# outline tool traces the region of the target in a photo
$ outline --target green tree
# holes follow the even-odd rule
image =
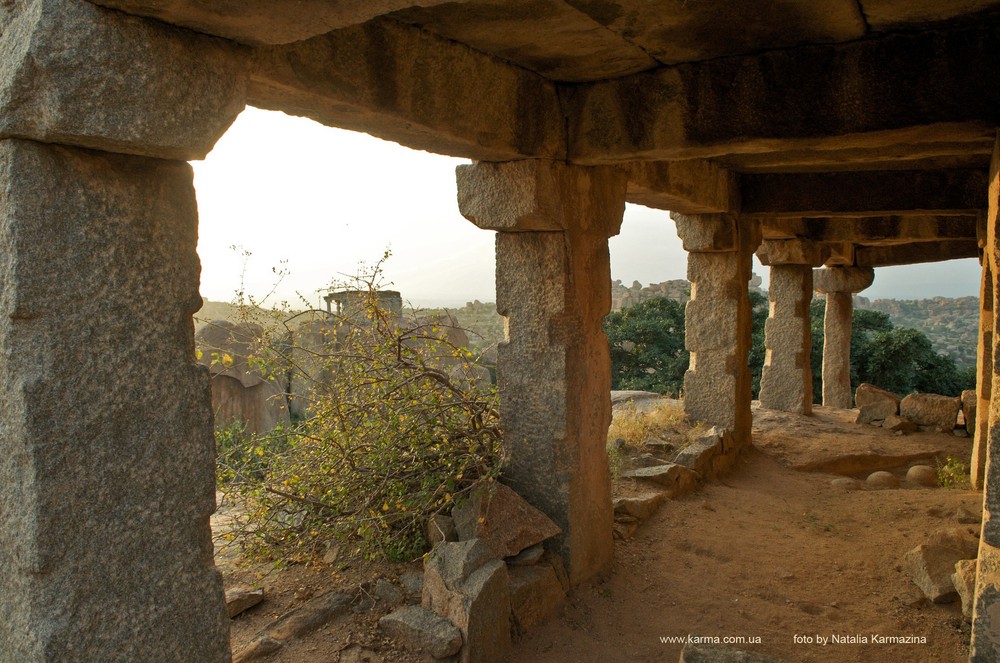
[[[619,311],[612,313],[605,318],[604,329],[609,339],[612,369],[612,388],[645,390],[674,395],[679,394],[682,388],[684,375],[689,363],[689,356],[684,346],[684,303],[662,297],[656,297]]]

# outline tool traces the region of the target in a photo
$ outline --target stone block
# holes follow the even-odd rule
[[[822,269],[815,270],[813,275],[814,281],[814,287],[817,292],[826,294],[836,292],[857,293],[870,286],[874,279],[874,269],[870,267],[829,267]]]
[[[516,555],[525,549],[561,533],[561,529],[543,513],[528,503],[509,487],[499,483],[491,483],[476,490],[467,500],[452,511],[456,529],[460,540],[479,539],[491,549],[496,559]]]
[[[956,426],[958,413],[961,406],[961,400],[956,397],[950,397],[933,394],[914,393],[903,398],[900,404],[900,416],[920,426],[932,427],[941,432],[951,432]]]
[[[949,603],[954,601],[958,596],[951,578],[957,562],[964,558],[959,550],[947,546],[923,544],[907,552],[904,557],[904,566],[911,579],[932,603]]]
[[[214,446],[207,371],[194,363],[192,314],[199,308],[196,205],[189,164],[100,153],[19,140],[0,140],[0,271],[3,275],[0,322],[5,358],[0,363],[0,416],[5,453],[0,456],[0,564],[4,571],[4,591],[0,601],[0,661],[74,660],[161,660],[217,662],[229,660],[228,622],[221,578],[213,563],[209,518],[215,507]]]
[[[967,559],[965,560],[959,560],[955,565],[955,570],[951,577],[953,585],[961,601],[963,616],[967,622],[971,622],[974,602],[977,563],[976,559]]]
[[[458,653],[462,646],[462,633],[451,622],[420,606],[407,606],[382,617],[379,621],[379,627],[392,638],[408,648],[425,651],[436,659],[442,659]]]
[[[0,137],[14,137],[159,158],[183,160],[202,159],[245,106],[249,74],[249,51],[230,42],[95,6],[81,0],[29,0],[0,36]]]
[[[561,607],[565,599],[565,593],[552,567],[546,564],[539,564],[528,567],[516,567],[509,570],[511,608],[516,627],[522,634],[543,623]]]

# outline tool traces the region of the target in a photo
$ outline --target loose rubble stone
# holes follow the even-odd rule
[[[920,426],[932,427],[942,432],[951,432],[955,427],[961,403],[960,398],[929,394],[914,393],[907,396],[900,402],[900,416],[909,420]]]
[[[565,594],[553,568],[545,563],[529,567],[516,567],[509,570],[511,606],[516,625],[521,632],[526,632],[541,624],[559,609],[565,598]]]
[[[527,548],[559,534],[562,530],[539,510],[529,504],[509,487],[497,482],[478,489],[465,503],[453,509],[452,513],[460,540],[480,539],[492,549],[497,559],[515,555]]]
[[[971,622],[972,610],[974,603],[974,598],[976,579],[977,559],[967,559],[956,562],[954,572],[951,577],[953,585],[961,601],[962,607],[962,612],[967,622]]]
[[[648,492],[635,496],[614,498],[613,503],[614,512],[616,515],[629,515],[634,517],[641,521],[647,520],[650,517],[657,511],[666,498],[666,494],[661,492]]]
[[[537,544],[524,550],[520,553],[512,557],[506,558],[505,561],[509,567],[518,566],[530,566],[538,563],[544,554],[544,546],[541,544]]]
[[[420,606],[407,606],[385,616],[379,620],[379,627],[395,640],[408,648],[423,650],[438,660],[458,653],[462,646],[462,633],[451,622]]]
[[[762,654],[732,648],[721,645],[707,644],[699,644],[687,642],[680,655],[679,663],[783,663],[779,660]]]
[[[951,603],[958,597],[951,576],[955,569],[955,564],[964,557],[959,550],[951,547],[923,544],[907,552],[904,557],[904,566],[911,579],[921,590],[928,599],[935,603]]]
[[[916,465],[907,470],[906,479],[908,482],[927,487],[934,487],[938,486],[937,472],[935,468],[925,465]]]
[[[260,603],[263,599],[264,593],[263,589],[259,588],[254,589],[246,586],[236,586],[226,590],[225,594],[225,598],[228,616],[232,618],[253,607]]]
[[[919,428],[915,423],[896,415],[890,415],[885,418],[882,424],[882,427],[891,431],[904,434],[916,432]]]
[[[865,482],[867,487],[876,489],[895,488],[899,487],[900,483],[898,478],[892,473],[885,471],[878,471],[872,473],[867,477]]]

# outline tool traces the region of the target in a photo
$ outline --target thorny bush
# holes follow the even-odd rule
[[[335,546],[342,555],[405,560],[419,556],[425,548],[424,526],[431,515],[448,511],[477,485],[497,479],[502,460],[495,388],[481,377],[486,371],[468,349],[449,341],[449,330],[439,323],[401,322],[394,313],[379,306],[377,267],[374,276],[360,280],[355,303],[336,316],[318,310],[288,315],[279,326],[266,324],[250,362],[267,376],[286,376],[291,386],[287,404],[296,416],[291,426],[260,437],[230,428],[218,432],[218,473],[221,489],[241,503],[228,539],[240,545],[249,558],[282,562],[311,560]]]

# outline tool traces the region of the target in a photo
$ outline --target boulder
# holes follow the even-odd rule
[[[908,470],[906,476],[907,482],[926,487],[934,487],[938,486],[938,479],[936,469],[927,465],[915,465]]]
[[[958,595],[951,578],[957,562],[964,558],[959,550],[948,546],[924,544],[910,550],[904,555],[904,566],[911,579],[930,601],[937,603],[949,603],[954,601]]]
[[[965,429],[969,435],[974,435],[976,424],[978,398],[975,390],[964,390],[961,395],[961,408],[965,422]]]
[[[897,488],[900,484],[899,479],[892,473],[885,471],[877,471],[870,474],[866,479],[865,483],[868,488],[876,489]]]
[[[543,513],[528,503],[510,488],[500,483],[490,483],[477,489],[467,501],[453,509],[452,514],[460,540],[481,539],[494,552],[494,556],[499,559],[515,555],[528,548],[560,533],[561,529]]]
[[[932,427],[942,432],[951,432],[955,427],[961,403],[960,398],[929,394],[914,393],[907,396],[900,402],[900,416],[907,419],[920,426]]]
[[[512,611],[516,626],[522,633],[530,630],[544,622],[560,608],[565,598],[565,593],[552,567],[547,564],[540,564],[528,567],[517,567],[509,569],[510,597]]]
[[[977,559],[967,559],[956,562],[954,572],[951,577],[953,584],[962,604],[962,612],[967,622],[971,622],[972,610],[974,603],[974,596],[976,580]]]
[[[897,414],[901,398],[893,393],[875,386],[869,383],[862,383],[857,388],[855,394],[855,402],[858,409],[868,405],[886,403],[893,403],[896,411],[891,414]]]
[[[379,619],[379,626],[386,634],[407,648],[425,651],[438,660],[458,653],[462,646],[462,634],[451,622],[420,606],[406,606]]]

